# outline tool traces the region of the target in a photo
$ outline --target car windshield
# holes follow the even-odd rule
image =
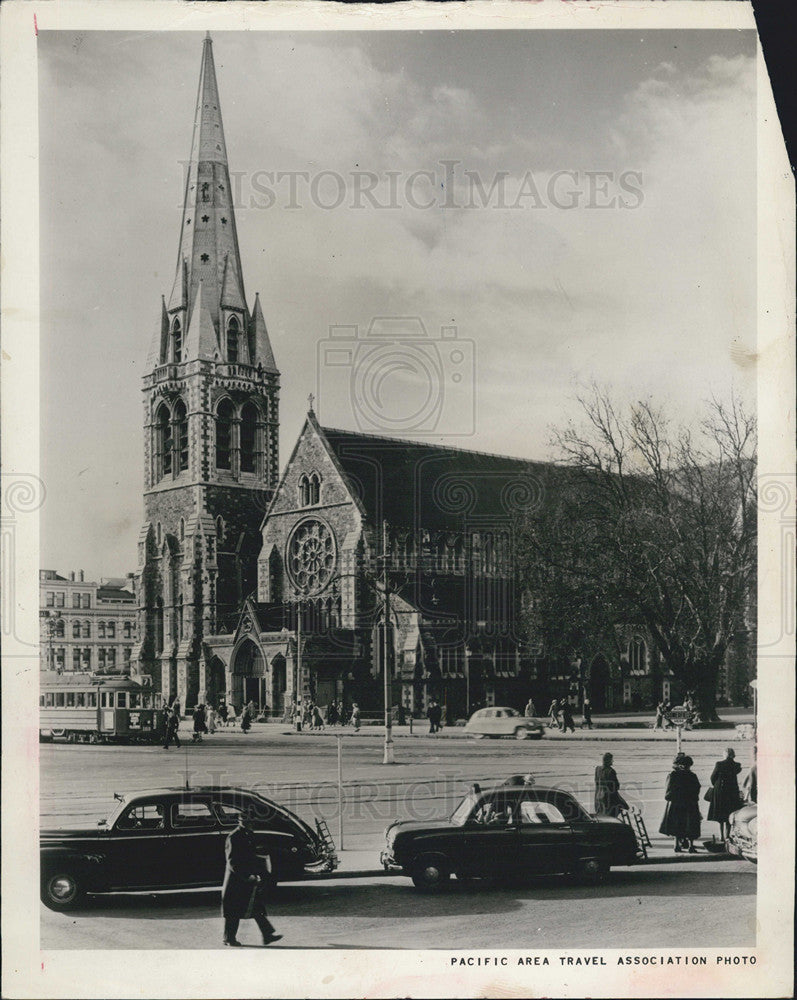
[[[475,794],[471,793],[466,795],[451,815],[450,820],[451,824],[455,826],[463,826],[473,810],[478,800]]]
[[[512,708],[508,708],[503,710],[506,716],[515,717],[519,716],[520,713],[516,710]]]

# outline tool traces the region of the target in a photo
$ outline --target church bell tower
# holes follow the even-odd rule
[[[204,39],[190,162],[187,175],[175,281],[153,336],[143,379],[145,476],[145,520],[139,538],[138,586],[141,639],[133,659],[133,670],[149,675],[168,701],[177,694],[184,709],[214,696],[204,660],[203,638],[232,629],[243,599],[257,588],[256,568],[263,514],[278,482],[279,376],[258,296],[250,312],[245,295],[212,45],[209,35]]]

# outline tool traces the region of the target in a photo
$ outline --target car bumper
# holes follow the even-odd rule
[[[380,853],[380,863],[386,871],[394,871],[398,872],[403,870],[402,866],[398,864],[390,851],[385,850]]]

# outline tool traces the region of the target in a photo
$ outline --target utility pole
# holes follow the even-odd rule
[[[387,558],[387,521],[383,519],[382,530],[382,548],[383,570],[384,602],[383,639],[383,657],[384,701],[385,727],[383,764],[394,764],[394,751],[392,733],[392,680],[389,669],[389,656],[388,633],[390,609],[389,596],[389,582]]]
[[[299,694],[299,685],[302,674],[302,602],[300,598],[296,603],[297,611],[297,626],[296,630],[297,642],[297,646],[295,662],[294,695],[294,700],[300,719],[301,717],[301,702]]]

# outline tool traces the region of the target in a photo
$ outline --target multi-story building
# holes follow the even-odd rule
[[[137,600],[133,588],[133,577],[103,579],[99,582],[85,581],[83,571],[71,572],[67,578],[52,570],[41,570],[39,575],[40,585],[40,652],[42,670],[108,673],[130,673],[132,652],[136,641],[137,615]]]

